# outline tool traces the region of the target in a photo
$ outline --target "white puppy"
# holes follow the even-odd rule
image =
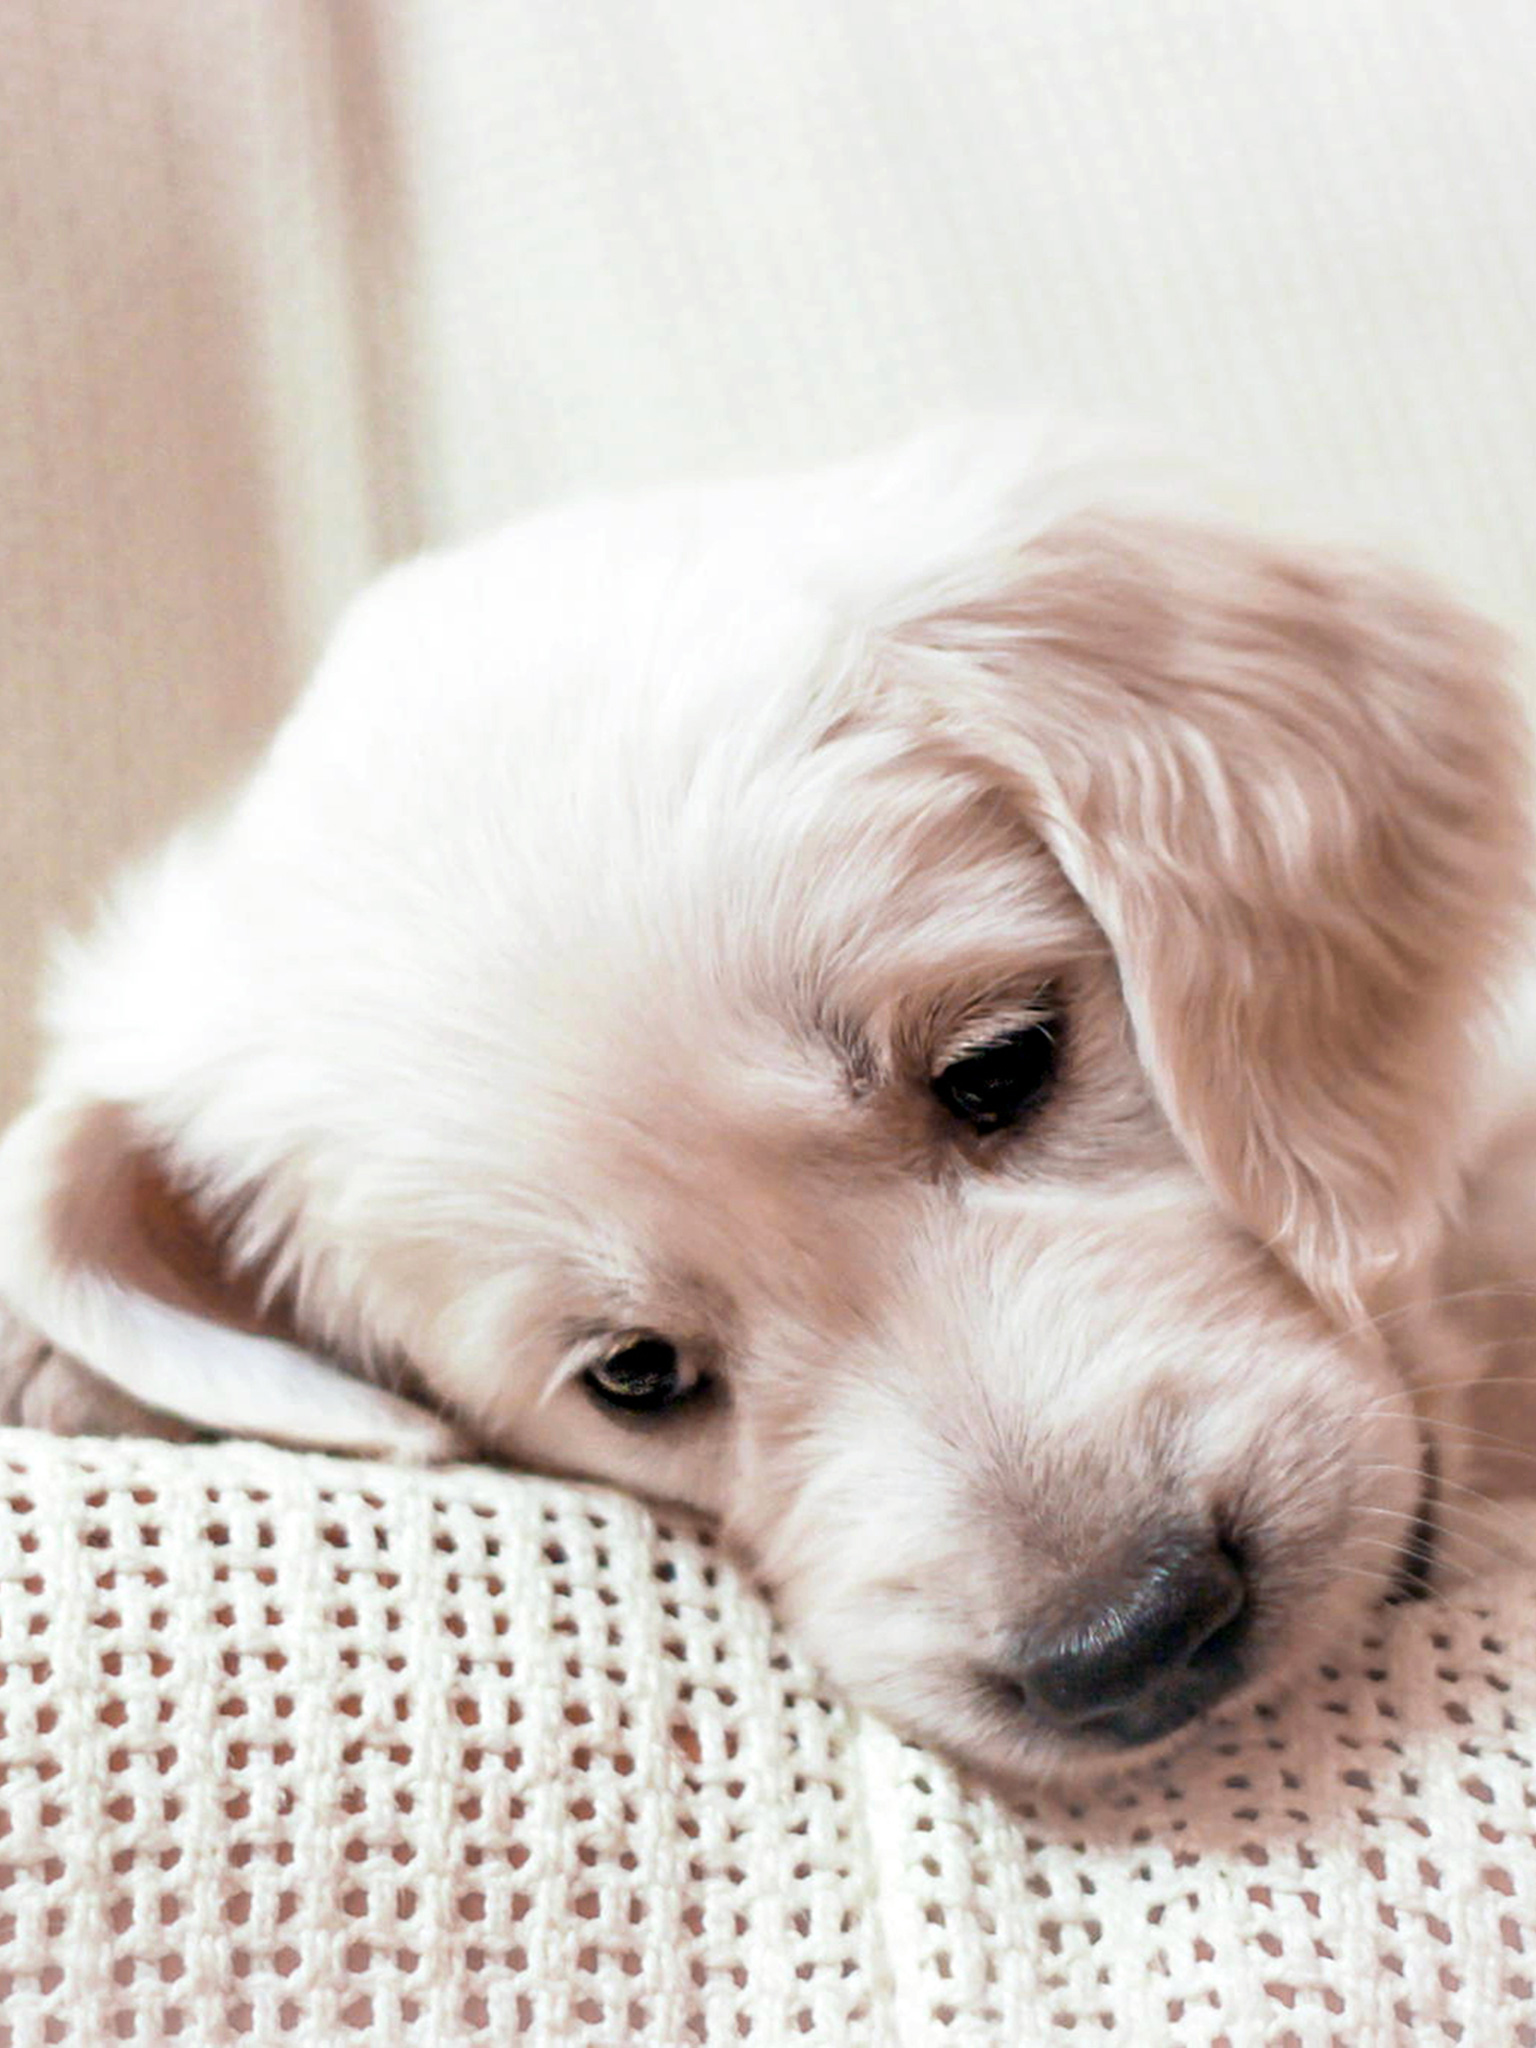
[[[1417,1563],[1433,1422],[1408,1390],[1465,1377],[1469,1347],[1434,1303],[1472,1149],[1476,1037],[1516,939],[1526,866],[1524,737],[1493,635],[1430,591],[1362,563],[1286,551],[1166,512],[1065,438],[985,422],[826,474],[563,509],[389,575],[351,614],[322,670],[240,799],[131,878],[102,928],[56,978],[53,1052],[35,1102],[0,1147],[0,1339],[12,1416],[67,1427],[194,1425],[429,1457],[462,1443],[702,1507],[752,1556],[830,1675],[905,1725],[1005,1774],[1061,1772],[1163,1741],[1239,1690],[1268,1684]]]

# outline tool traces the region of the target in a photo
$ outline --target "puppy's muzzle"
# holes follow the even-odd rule
[[[1027,1715],[1056,1733],[1122,1749],[1149,1743],[1171,1734],[1221,1699],[1241,1680],[1252,1606],[1238,1550],[1203,1532],[1165,1538],[1116,1575],[1085,1581],[1069,1596],[1070,1621],[1054,1632],[1029,1631],[1007,1676],[1008,1687]]]

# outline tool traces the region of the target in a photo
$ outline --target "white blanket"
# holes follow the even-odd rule
[[[399,2044],[847,2043],[1025,2048],[1100,2039],[1142,2048],[1388,2048],[1412,2042],[1512,2048],[1535,2041],[1536,1573],[1505,1574],[1447,1602],[1392,1610],[1281,1704],[1223,1722],[1181,1761],[1090,1795],[1003,1803],[825,1695],[743,1579],[705,1540],[610,1494],[469,1468],[422,1474],[252,1448],[65,1443],[0,1433],[0,1770],[0,2029],[10,2048],[53,2042]]]

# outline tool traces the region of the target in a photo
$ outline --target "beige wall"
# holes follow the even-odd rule
[[[811,456],[875,439],[935,410],[1048,396],[1166,426],[1304,517],[1379,533],[1529,630],[1536,627],[1536,126],[1530,119],[1536,23],[1526,0],[1169,0],[1031,0],[589,0],[347,0],[5,0],[0,239],[0,1104],[22,1087],[41,929],[81,913],[111,861],[230,773],[292,689],[344,595],[381,559],[570,487]]]
[[[61,918],[78,922],[110,863],[224,780],[272,720],[339,597],[364,572],[371,550],[339,249],[334,90],[323,52],[299,35],[303,6],[200,0],[198,5],[9,0],[4,12],[6,84],[0,166],[0,747],[0,1096],[14,1100],[29,1056],[27,1020],[43,931]]]

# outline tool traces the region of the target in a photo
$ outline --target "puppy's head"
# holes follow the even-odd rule
[[[1398,1341],[1454,1194],[1475,1023],[1512,926],[1523,853],[1521,733],[1483,629],[1409,583],[1357,564],[1291,554],[1133,502],[1070,450],[982,427],[820,477],[561,512],[395,576],[364,603],[239,806],[213,831],[173,848],[60,983],[54,1066],[0,1161],[5,1296],[24,1324],[146,1400],[215,1424],[310,1440],[399,1443],[420,1426],[373,1386],[395,1363],[494,1449],[715,1512],[758,1562],[829,1673],[906,1725],[1007,1773],[1057,1772],[1168,1738],[1389,1587],[1419,1504],[1421,1451]]]

